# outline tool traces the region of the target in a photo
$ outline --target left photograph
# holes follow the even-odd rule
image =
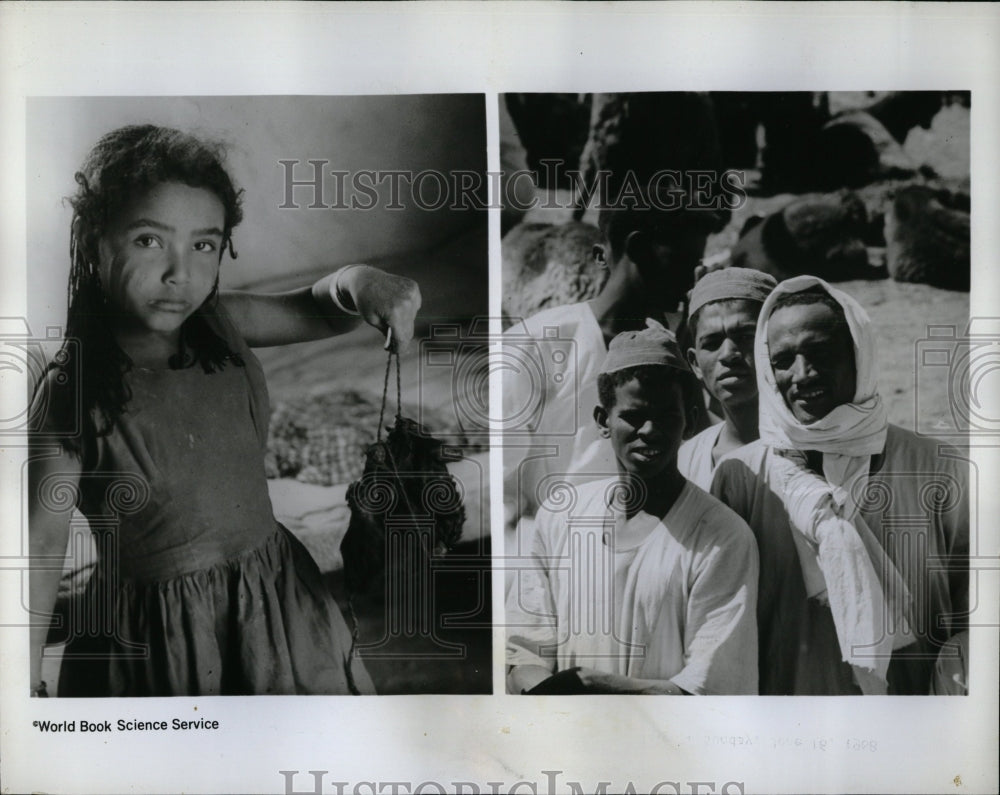
[[[30,670],[33,697],[488,693],[492,691],[487,376],[488,253],[485,100],[481,94],[401,96],[31,98],[27,105],[27,314],[18,333],[31,379],[22,531],[32,562],[22,595],[32,614]]]

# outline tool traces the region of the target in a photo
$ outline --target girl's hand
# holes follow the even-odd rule
[[[338,282],[342,302],[346,305],[352,305],[365,321],[385,334],[391,331],[390,348],[400,353],[406,350],[414,334],[414,321],[422,301],[420,291],[416,282],[408,278],[388,273],[367,265],[350,266],[341,273]]]
[[[411,279],[390,274],[366,265],[349,265],[323,277],[311,286],[279,294],[261,294],[239,291],[225,291],[220,294],[220,303],[249,347],[264,347],[316,340],[349,332],[358,325],[359,316],[384,334],[391,332],[392,350],[402,352],[413,337],[415,316],[421,304],[420,288]]]

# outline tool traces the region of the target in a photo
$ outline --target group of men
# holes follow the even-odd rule
[[[594,301],[550,309],[511,327],[504,344],[535,364],[504,374],[505,407],[522,423],[504,444],[507,519],[507,688],[514,693],[806,694],[810,695],[966,693],[969,526],[968,464],[953,449],[889,423],[877,382],[878,363],[871,320],[854,298],[813,276],[780,282],[759,271],[723,267],[690,285],[708,233],[694,224],[660,225],[621,211],[600,217],[609,245],[595,247],[595,256],[611,269],[607,285]],[[675,336],[659,321],[685,300],[687,328]],[[699,382],[721,420],[692,435],[708,412]]]

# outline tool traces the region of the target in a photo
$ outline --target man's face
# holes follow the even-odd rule
[[[636,245],[631,247],[628,253],[638,267],[651,300],[667,312],[675,311],[692,286],[694,270],[704,256],[707,235],[704,231],[669,228],[637,233]]]
[[[772,314],[768,323],[768,342],[771,364],[778,389],[796,419],[805,424],[812,423],[824,417],[839,405],[852,402],[856,388],[856,370],[852,338],[843,320],[827,305],[819,303],[782,306]]]
[[[695,332],[694,347],[689,350],[689,360],[696,375],[711,395],[726,407],[735,408],[757,399],[757,390],[754,361],[754,343],[757,319],[761,307],[761,303],[745,300],[727,300],[706,304],[699,312]]]
[[[595,411],[595,418],[600,426],[607,429],[616,458],[626,472],[647,481],[676,467],[677,453],[681,443],[685,426],[683,394],[679,383],[671,381],[663,387],[644,386],[637,378],[615,388],[615,404],[608,411],[599,406]]]

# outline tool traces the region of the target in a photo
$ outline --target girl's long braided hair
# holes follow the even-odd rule
[[[86,439],[108,433],[132,396],[124,377],[133,364],[114,338],[114,312],[101,285],[98,268],[98,244],[123,208],[162,182],[175,182],[211,191],[222,203],[225,215],[221,253],[228,250],[234,260],[237,255],[232,244],[232,229],[242,221],[242,190],[237,190],[224,166],[224,151],[221,145],[208,143],[178,130],[151,125],[130,125],[104,135],[93,148],[75,177],[78,188],[69,201],[73,209],[70,243],[71,264],[68,287],[68,309],[65,338],[77,343],[64,345],[63,354],[50,368],[61,368],[73,379],[75,372],[80,382],[70,385],[84,423],[84,435],[62,440],[63,448],[82,458]],[[241,367],[244,362],[212,328],[206,318],[214,313],[218,295],[218,282],[209,297],[181,327],[181,348],[169,363],[173,368],[201,365],[207,374],[223,368],[228,360]],[[82,361],[72,362],[72,356],[79,356]]]

